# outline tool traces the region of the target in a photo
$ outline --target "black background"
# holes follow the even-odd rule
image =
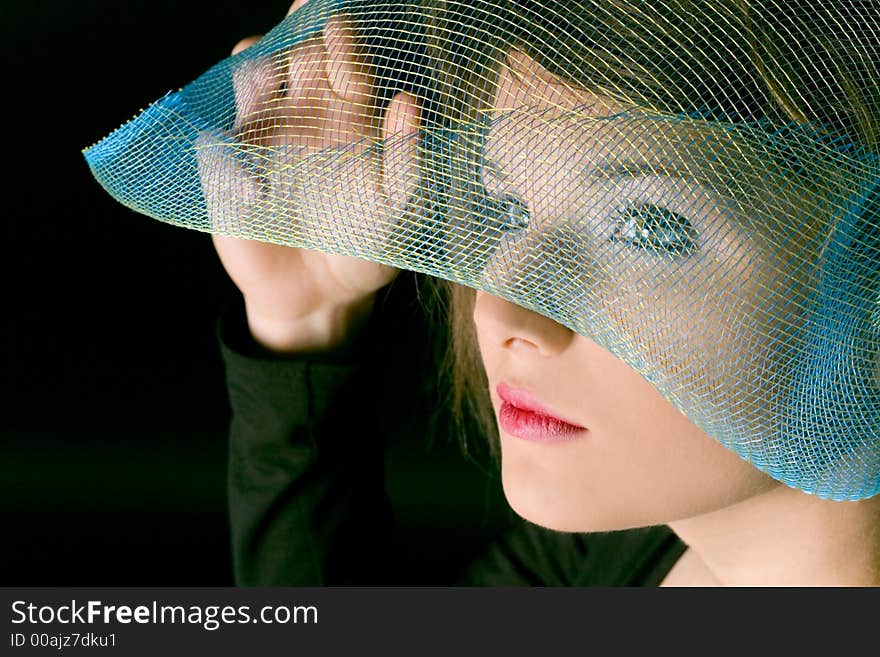
[[[214,329],[216,315],[235,290],[218,260],[208,235],[166,225],[132,212],[109,197],[92,178],[81,152],[160,96],[185,84],[224,56],[241,37],[266,31],[284,17],[288,2],[56,1],[5,0],[0,5],[4,65],[2,79],[4,258],[6,262],[3,343],[6,356],[0,467],[0,571],[3,585],[227,585],[232,583],[225,496],[226,436],[229,414]],[[397,447],[388,481],[401,529],[400,558],[413,561],[413,583],[440,583],[490,535],[498,482],[486,487],[478,470],[462,462],[455,449],[428,448],[415,436],[411,444]]]

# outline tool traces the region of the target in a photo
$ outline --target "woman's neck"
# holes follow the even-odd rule
[[[766,492],[715,512],[669,523],[670,528],[690,547],[664,584],[681,584],[747,586],[869,586],[880,585],[880,496],[857,502],[827,501],[781,485]]]

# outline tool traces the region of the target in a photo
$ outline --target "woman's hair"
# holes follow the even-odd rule
[[[865,34],[869,27],[854,18],[863,2],[802,0],[782,2],[738,0],[599,0],[575,2],[521,2],[507,1],[447,2],[428,0],[427,57],[441,84],[433,91],[437,108],[433,120],[441,126],[476,120],[489,105],[501,63],[508,49],[519,48],[548,70],[574,85],[623,103],[667,114],[699,114],[731,121],[763,121],[817,125],[875,152],[880,144],[880,34]],[[428,276],[422,280],[428,304],[446,316],[448,332],[440,374],[450,387],[452,414],[465,441],[476,421],[497,453],[497,430],[473,323],[474,289]],[[449,42],[449,33],[457,34],[455,45]]]

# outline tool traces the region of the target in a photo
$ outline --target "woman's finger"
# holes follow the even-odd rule
[[[233,48],[231,54],[234,56],[246,49],[261,39],[261,35],[252,35],[254,36],[247,37],[239,41]]]
[[[331,89],[336,96],[365,109],[371,107],[372,88],[373,76],[363,54],[363,49],[359,44],[355,28],[350,21],[339,15],[329,18],[323,31],[324,45],[327,52],[327,78]],[[375,113],[370,112],[370,117]]]
[[[236,110],[233,132],[246,142],[260,142],[260,135],[252,134],[255,126],[262,122],[257,119],[268,107],[276,89],[279,85],[273,71],[274,67],[271,61],[265,58],[241,61],[233,72],[233,86]],[[262,35],[254,35],[238,42],[231,52],[233,56],[247,49],[260,39]]]
[[[261,198],[259,183],[244,170],[237,158],[238,144],[222,137],[219,133],[204,132],[197,137],[194,144],[197,165],[211,231],[226,234],[241,234],[249,223],[254,221]]]
[[[233,72],[233,86],[236,110],[233,132],[245,141],[257,141],[257,135],[246,134],[253,125],[259,123],[258,117],[269,108],[276,89],[278,85],[272,62],[265,58],[242,61]]]
[[[383,183],[386,200],[394,215],[403,210],[408,198],[414,193],[418,183],[419,170],[418,165],[418,153],[419,141],[417,136],[420,125],[420,108],[415,97],[407,93],[398,93],[391,101],[386,111],[382,126],[382,137],[384,144],[382,168],[383,172]]]
[[[295,0],[291,6],[287,13],[288,16],[301,7],[306,4],[308,0]]]

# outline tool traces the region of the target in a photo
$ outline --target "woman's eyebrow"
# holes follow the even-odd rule
[[[681,161],[669,160],[656,161],[640,160],[607,161],[594,166],[589,166],[582,170],[582,178],[588,181],[594,181],[598,179],[628,177],[660,176],[693,180],[707,178],[705,172],[698,173],[684,165]]]

